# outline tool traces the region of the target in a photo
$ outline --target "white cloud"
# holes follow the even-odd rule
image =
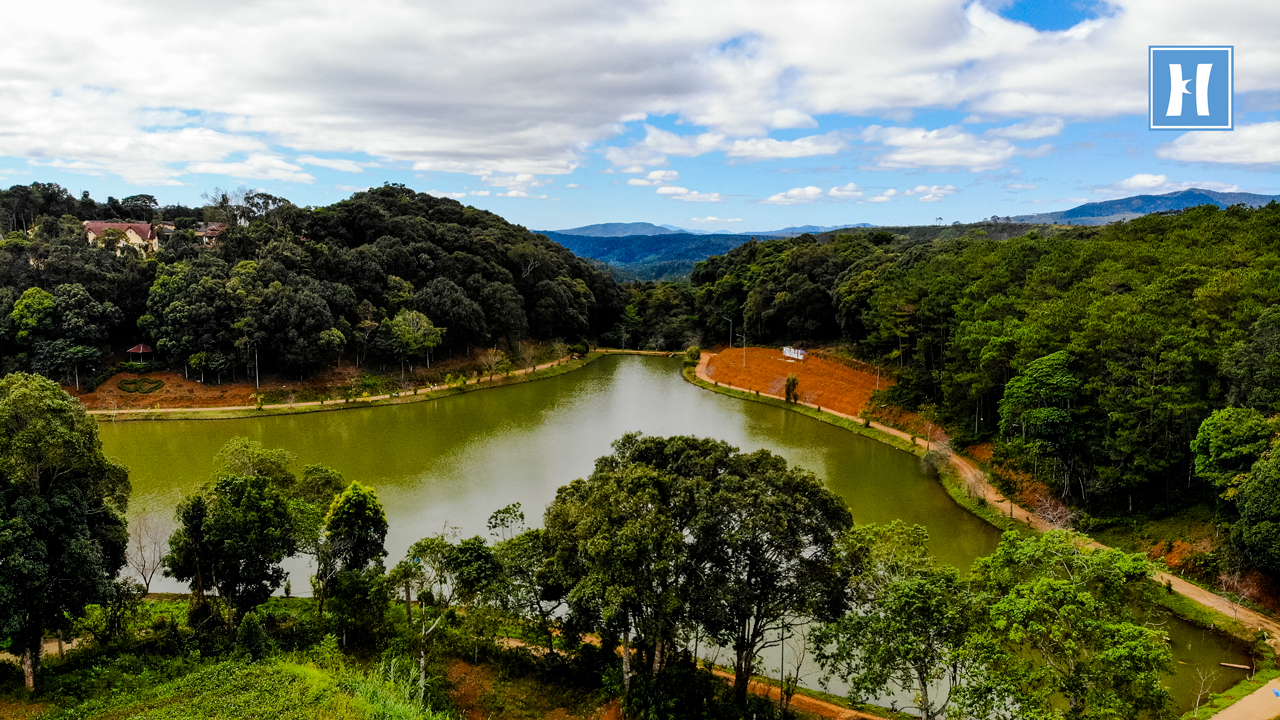
[[[651,186],[660,185],[666,182],[677,180],[679,177],[679,171],[656,170],[648,173],[647,178],[634,178],[628,179],[626,184],[638,186]]]
[[[874,203],[880,203],[887,202],[899,194],[897,190],[890,188],[877,195],[867,198],[865,202]]]
[[[186,171],[191,173],[225,175],[236,178],[247,179],[277,180],[290,182],[311,183],[316,178],[308,173],[303,172],[301,167],[288,162],[277,156],[262,154],[255,154],[239,162],[200,162],[188,164]]]
[[[1025,140],[1059,136],[1066,125],[1061,118],[1053,117],[1042,117],[1032,121],[1014,124],[1009,126],[988,130],[986,134],[998,137]]]
[[[959,126],[951,126],[938,129],[884,127],[872,125],[863,131],[863,136],[867,141],[879,142],[891,149],[876,159],[880,167],[891,169],[930,168],[964,168],[974,172],[999,168],[1018,154],[1018,148],[1004,139],[983,139],[965,131]]]
[[[702,223],[723,222],[727,223],[736,222],[742,222],[743,218],[720,218],[713,216],[709,216],[705,218],[691,218],[692,222]]]
[[[480,190],[478,191],[471,191],[468,193],[463,193],[464,195],[469,194],[473,196],[490,196],[492,191],[486,190]]]
[[[814,186],[796,188],[773,195],[761,202],[766,204],[785,205],[792,205],[812,203],[822,199],[824,193],[821,188]]]
[[[852,199],[861,198],[864,194],[857,184],[852,182],[845,185],[831,188],[828,192],[828,195],[837,199]]]
[[[920,195],[919,202],[940,202],[946,197],[956,193],[957,189],[952,185],[939,186],[935,185],[931,186],[919,185],[914,188],[904,191],[903,195],[910,196]]]
[[[309,165],[328,168],[338,171],[352,173],[362,173],[366,167],[381,167],[376,163],[363,163],[346,159],[319,158],[312,156],[302,156],[297,159],[298,164]]]
[[[695,157],[714,152],[723,152],[729,157],[757,160],[800,158],[835,154],[846,147],[847,143],[839,133],[835,132],[798,138],[794,140],[781,140],[765,137],[732,140],[723,134],[711,132],[684,135],[646,125],[646,137],[630,147],[610,147],[605,152],[606,159],[616,166],[628,166],[623,172],[642,172],[643,166],[662,166],[668,164],[668,156]]]
[[[428,190],[426,194],[438,197],[448,197],[456,199],[466,198],[467,194],[466,192],[451,192],[435,190]]]
[[[1140,173],[1108,185],[1089,187],[1092,193],[1112,198],[1123,197],[1139,194],[1163,194],[1196,188],[1227,192],[1239,192],[1238,185],[1207,180],[1170,182],[1165,174]]]
[[[115,174],[133,183],[179,182],[193,165],[261,172],[236,159],[256,155],[365,156],[427,172],[554,175],[569,173],[598,151],[615,167],[641,171],[713,149],[746,159],[793,158],[840,152],[840,138],[774,139],[770,130],[813,127],[823,115],[906,117],[921,109],[958,109],[991,122],[1017,122],[977,139],[960,135],[888,139],[880,161],[890,168],[999,167],[1020,153],[1007,142],[1053,136],[1059,118],[1073,120],[1146,113],[1146,56],[1133,50],[1135,38],[1174,38],[1184,44],[1234,44],[1238,51],[1235,83],[1239,93],[1280,90],[1280,54],[1273,50],[1280,4],[1257,0],[1208,14],[1203,3],[1116,0],[1098,17],[1061,32],[1040,32],[996,15],[993,1],[909,0],[907,4],[794,0],[780,23],[777,2],[687,3],[659,0],[593,4],[567,0],[520,4],[490,0],[461,4],[366,0],[355,13],[349,5],[288,0],[204,4],[71,0],[63,3],[9,3],[5,20],[28,31],[9,34],[0,50],[0,154],[86,173]],[[1184,135],[1161,149],[1166,159],[1247,165],[1280,163],[1280,147],[1264,124],[1226,133]],[[634,122],[670,116],[692,131],[674,141],[605,148]],[[209,45],[209,37],[235,37],[235,53]],[[293,40],[280,43],[280,28],[288,26]]]
[[[336,184],[335,188],[341,191],[351,193],[360,192],[369,189],[368,186],[363,187],[343,184]],[[438,194],[435,190],[429,194]]]
[[[719,193],[702,193],[681,187],[669,186],[664,186],[657,189],[657,194],[669,197],[670,199],[679,200],[687,202],[721,202],[721,197]]]
[[[770,138],[757,138],[734,141],[727,151],[728,156],[762,160],[768,159],[796,158],[835,154],[846,147],[846,142],[834,132],[822,135],[804,137],[789,141],[783,141]]]
[[[786,108],[775,111],[767,124],[772,128],[778,129],[799,128],[818,128],[818,122],[808,114],[791,108]]]
[[[581,187],[579,184],[575,183],[569,183],[565,185],[565,187],[571,189],[576,189]]]
[[[1012,190],[1037,190],[1039,186],[1032,184],[1024,184],[1012,183],[1003,185],[1004,188]]]
[[[1280,122],[1266,122],[1254,124],[1238,125],[1233,132],[1188,132],[1176,138],[1173,142],[1160,145],[1154,150],[1157,158],[1194,162],[1246,165],[1280,164]]]

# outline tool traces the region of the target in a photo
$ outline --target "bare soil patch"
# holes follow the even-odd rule
[[[450,697],[467,720],[486,720],[488,715],[481,706],[481,702],[492,686],[493,674],[488,668],[460,661],[451,661],[447,667],[446,678],[452,686],[449,692]]]
[[[203,384],[197,380],[185,378],[178,372],[154,372],[145,374],[123,373],[117,374],[103,383],[93,392],[78,395],[81,402],[89,409],[139,409],[155,407],[218,407],[252,405],[254,401],[250,396],[257,391],[252,383],[224,383],[218,386],[207,376],[208,382]],[[150,393],[129,392],[119,387],[121,381],[138,379],[145,378],[164,381],[163,387]],[[75,390],[72,386],[67,391],[75,396]]]
[[[878,387],[885,388],[893,383],[886,377],[877,378],[876,373],[858,369],[810,354],[804,361],[798,361],[785,357],[780,350],[766,348],[748,347],[745,351],[745,368],[743,348],[727,349],[709,359],[706,371],[708,377],[715,381],[771,395],[783,396],[786,376],[793,374],[799,379],[798,391],[802,401],[857,417],[868,405],[872,394]]]

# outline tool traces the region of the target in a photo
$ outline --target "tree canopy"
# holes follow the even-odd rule
[[[179,369],[187,365],[215,370],[219,376],[246,376],[257,361],[264,371],[310,373],[343,356],[366,362],[414,362],[443,341],[446,353],[508,340],[594,337],[612,327],[624,304],[622,292],[609,274],[551,241],[490,213],[391,184],[365,191],[325,208],[301,208],[259,192],[215,191],[204,209],[158,207],[149,195],[109,201],[110,212],[87,197],[78,202],[57,185],[36,185],[0,191],[0,234],[7,233],[0,243],[0,371],[32,369],[58,380],[143,340],[155,348],[160,361]],[[138,220],[157,223],[196,216],[230,224],[210,242],[187,229],[165,230],[158,253],[143,255],[125,245],[89,244],[82,220]]]
[[[86,604],[101,602],[110,594],[112,579],[124,565],[128,539],[124,517],[130,492],[127,469],[104,457],[95,420],[56,384],[40,376],[15,373],[0,379],[0,638],[11,642],[22,656],[27,688],[34,689],[45,630],[68,630],[72,621],[84,614]]]

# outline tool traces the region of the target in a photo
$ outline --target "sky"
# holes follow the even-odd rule
[[[457,199],[539,231],[605,222],[650,222],[708,231],[746,232],[807,224],[929,224],[1062,210],[1090,201],[1189,188],[1280,194],[1280,2],[950,0],[733,0],[360,1],[226,0],[219,2],[96,0],[92,2],[14,3],[4,12],[10,31],[0,43],[0,186],[52,181],[100,200],[148,192],[164,203],[196,205],[214,188],[257,188],[304,205],[327,205],[386,181]],[[1235,131],[1148,131],[1147,48],[1152,45],[1232,45],[1235,49]]]

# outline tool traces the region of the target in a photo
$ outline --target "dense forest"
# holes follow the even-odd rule
[[[1043,228],[1003,240],[976,230],[959,237],[932,239],[880,230],[751,242],[697,265],[689,283],[634,284],[622,320],[603,341],[641,347],[674,348],[692,342],[727,342],[730,322],[754,344],[848,344],[857,357],[894,369],[898,381],[887,399],[936,414],[962,443],[995,439],[1006,460],[1049,481],[1064,497],[1092,513],[1107,515],[1166,510],[1217,498],[1216,486],[1197,474],[1191,445],[1204,419],[1226,406],[1248,407],[1270,416],[1280,408],[1280,315],[1272,308],[1280,295],[1280,204],[1256,209],[1203,207],[1094,228]]]
[[[216,192],[205,207],[160,206],[150,195],[99,204],[86,195],[78,200],[58,185],[14,186],[0,195],[0,372],[30,370],[67,382],[140,341],[152,345],[165,366],[207,371],[219,378],[252,376],[253,369],[302,375],[345,357],[360,363],[430,362],[433,352],[455,353],[476,346],[527,338],[576,340],[591,337],[616,324],[625,296],[609,274],[545,238],[487,212],[390,184],[324,208],[303,208],[264,193]],[[98,219],[173,223],[174,229],[155,254],[145,255],[124,244],[89,243],[82,221]],[[211,244],[190,229],[201,220],[229,224]]]

